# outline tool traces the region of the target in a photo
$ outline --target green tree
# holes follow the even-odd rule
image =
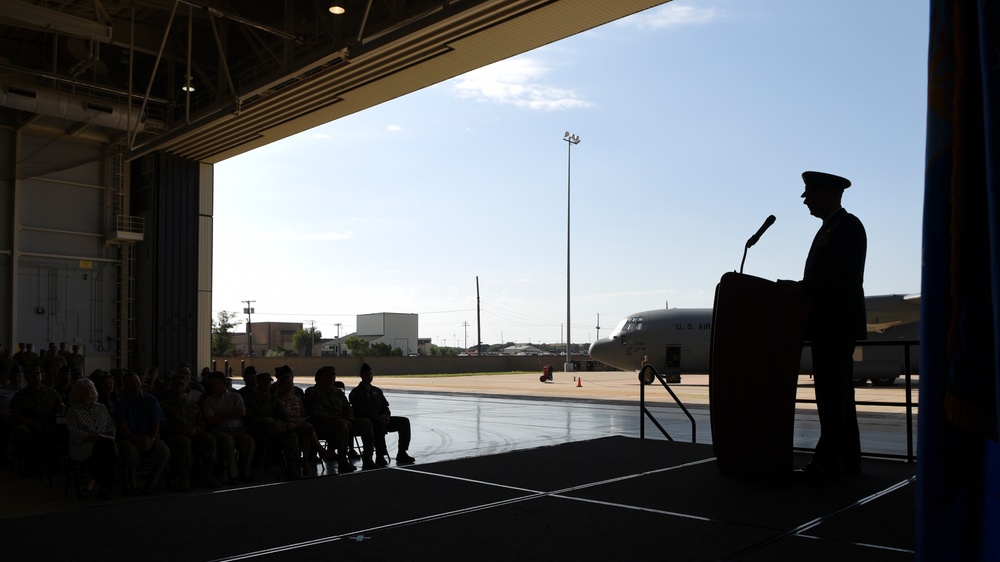
[[[212,321],[212,352],[213,356],[228,356],[234,351],[235,347],[232,342],[232,329],[237,325],[234,321],[237,313],[223,310],[218,312],[217,319]]]
[[[353,355],[361,357],[369,356],[373,355],[369,341],[352,336],[344,340],[344,345],[350,352]]]
[[[312,351],[315,344],[320,341],[322,337],[322,333],[314,327],[303,329],[299,329],[293,334],[292,341],[293,347],[300,356],[312,356]]]

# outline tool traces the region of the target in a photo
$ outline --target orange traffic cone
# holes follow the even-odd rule
[[[582,377],[577,377],[577,387],[582,387]]]

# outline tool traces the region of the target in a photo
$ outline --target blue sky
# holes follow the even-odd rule
[[[567,130],[583,139],[572,149],[571,342],[588,342],[608,333],[624,315],[661,307],[711,307],[715,285],[723,273],[739,269],[744,244],[770,213],[778,220],[748,254],[744,272],[771,279],[798,279],[818,222],[801,203],[802,170],[828,171],[852,179],[843,205],[865,223],[869,240],[865,293],[919,293],[926,89],[928,6],[912,0],[805,2],[798,0],[676,0],[665,5],[546,46],[216,164],[213,311],[242,311],[244,299],[256,300],[254,321],[312,322],[328,337],[354,331],[357,314],[380,312],[419,313],[419,335],[443,346],[474,344],[476,340],[476,276],[480,284],[482,341],[565,342],[566,300]]]

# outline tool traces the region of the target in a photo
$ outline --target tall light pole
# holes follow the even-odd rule
[[[568,153],[567,154],[567,311],[566,334],[566,361],[564,365],[564,372],[573,372],[573,366],[570,349],[570,281],[570,226],[571,208],[570,204],[571,198],[571,153],[572,147],[580,142],[580,137],[567,131],[564,135],[563,140],[567,142]]]
[[[241,303],[245,303],[248,305],[244,308],[244,312],[248,317],[246,328],[247,336],[247,356],[252,357],[253,350],[252,347],[252,340],[251,317],[252,313],[254,313],[254,308],[251,306],[256,300],[245,300]]]

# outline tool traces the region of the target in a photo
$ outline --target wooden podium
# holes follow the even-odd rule
[[[808,310],[806,302],[800,295],[778,295],[776,282],[733,272],[724,274],[717,287],[713,316],[710,368],[710,407],[713,443],[719,469],[724,474],[771,476],[789,472],[793,469],[792,458],[796,388]]]

